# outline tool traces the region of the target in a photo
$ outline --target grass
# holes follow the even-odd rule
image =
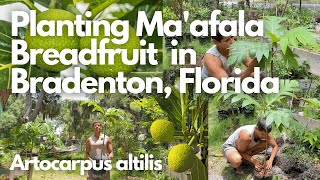
[[[49,170],[47,171],[33,171],[33,180],[66,180],[64,179],[73,180],[83,180],[87,179],[86,174],[81,176],[79,171],[59,171]]]
[[[209,117],[208,121],[209,125],[209,146],[215,154],[216,153],[220,153],[222,150],[222,145],[225,141],[238,127],[251,124],[256,124],[257,120],[256,117],[247,118],[242,115],[236,117],[237,121],[235,123],[231,117],[227,119],[221,120],[218,119],[218,113],[217,111],[219,110],[216,105],[211,102],[210,101],[209,108]]]
[[[68,170],[64,171],[62,170],[56,171],[51,169],[46,171],[40,170],[36,171],[36,170],[33,171],[32,180],[82,180],[86,180],[87,178],[87,172],[84,173],[84,175],[80,175],[80,165],[77,165],[76,170]],[[159,179],[159,177],[163,177],[168,180],[167,174],[165,173],[160,174],[159,175],[157,171],[149,171],[149,174],[146,173],[142,171],[128,171],[128,178],[126,178],[126,171],[121,171],[116,169],[116,164],[114,161],[112,164],[113,169],[110,172],[110,179],[120,179],[118,180],[132,178],[139,180],[137,179],[146,179],[146,177],[148,177],[152,179]],[[25,175],[21,176],[15,177],[15,179],[23,180],[27,180],[27,175]],[[6,175],[1,175],[0,180],[5,179],[6,179]],[[0,174],[1,174],[1,168],[0,170]]]

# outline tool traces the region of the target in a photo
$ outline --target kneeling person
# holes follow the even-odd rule
[[[263,166],[258,159],[252,157],[265,149],[271,145],[272,149],[271,155],[268,161],[266,161],[266,169],[272,169],[272,163],[275,157],[278,150],[278,145],[274,139],[269,133],[272,129],[272,125],[266,126],[266,119],[260,119],[256,125],[249,125],[243,126],[237,129],[226,141],[223,145],[223,153],[229,163],[238,171],[240,171],[240,165],[246,161],[251,162],[255,166],[256,170],[261,171]],[[267,146],[266,145],[267,142]]]

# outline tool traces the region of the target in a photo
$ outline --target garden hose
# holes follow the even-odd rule
[[[216,157],[223,157],[225,156],[221,153],[219,153],[215,154],[211,155],[211,156]]]

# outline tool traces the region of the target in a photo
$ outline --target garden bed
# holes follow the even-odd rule
[[[296,53],[299,57],[304,59],[308,61],[310,68],[309,72],[310,72],[315,75],[320,76],[320,54],[312,53],[314,52],[309,52],[309,51],[298,48],[293,48],[293,52]]]
[[[320,121],[318,120],[313,119],[308,117],[303,116],[299,114],[294,114],[294,116],[293,116],[295,120],[299,122],[301,125],[302,126],[308,128],[306,129],[320,128]]]

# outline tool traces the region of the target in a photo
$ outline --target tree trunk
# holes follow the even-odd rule
[[[246,4],[250,9],[250,0],[246,0]]]
[[[28,168],[29,168],[27,172],[27,180],[32,180],[33,170],[33,165],[32,164],[28,164]]]
[[[1,89],[0,92],[0,97],[1,101],[0,103],[2,104],[2,108],[4,108],[1,110],[4,110],[6,105],[6,103],[11,93],[11,89]]]
[[[300,12],[301,12],[302,0],[300,0],[299,7]]]
[[[287,7],[288,3],[289,0],[286,0],[286,3],[284,9],[282,11],[281,16],[282,18]],[[300,1],[301,3],[301,0]]]
[[[38,97],[36,104],[36,105],[33,111],[32,110],[32,99],[30,91],[29,90],[26,94],[25,112],[25,113],[22,119],[24,123],[25,122],[30,122],[34,121],[37,116],[39,113],[41,109],[43,100],[45,95],[45,91],[43,90],[41,90]]]
[[[42,89],[40,92],[35,108],[30,116],[30,121],[34,121],[37,116],[39,113],[41,109],[43,103],[42,103],[45,96],[45,91]]]
[[[28,122],[32,107],[32,103],[30,90],[28,90],[26,94],[25,107],[25,112],[23,118],[22,117],[23,122]]]

